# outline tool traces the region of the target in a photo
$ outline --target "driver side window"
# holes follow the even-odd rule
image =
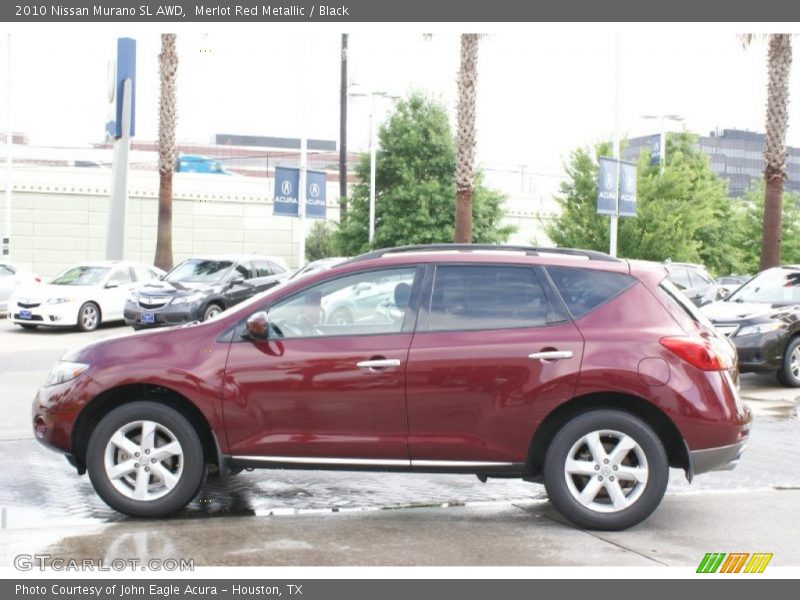
[[[326,337],[331,336],[388,334],[401,333],[415,278],[416,267],[365,272],[336,279],[316,285],[271,307],[268,316],[271,338]]]

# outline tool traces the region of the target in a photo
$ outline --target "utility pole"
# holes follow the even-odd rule
[[[347,108],[348,104],[347,89],[348,85],[347,66],[348,42],[348,34],[342,34],[341,41],[341,72],[340,95],[340,143],[339,178],[340,196],[339,200],[340,208],[340,221],[344,222],[347,212]]]
[[[613,147],[613,157],[616,162],[616,184],[614,213],[610,217],[610,247],[609,254],[614,257],[617,257],[618,236],[619,202],[620,159],[619,109],[621,76],[620,71],[621,49],[621,41],[620,34],[617,34],[615,40],[614,63],[614,90],[613,94],[614,118]]]
[[[6,178],[5,201],[5,224],[2,242],[2,255],[5,262],[10,260],[11,217],[12,165],[12,153],[13,135],[11,121],[11,33],[7,33],[7,70],[6,93]]]

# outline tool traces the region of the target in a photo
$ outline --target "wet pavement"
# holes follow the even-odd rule
[[[5,538],[18,541],[5,547],[0,558],[0,566],[9,564],[11,550],[35,539],[37,548],[70,548],[69,537],[99,536],[107,547],[143,546],[147,552],[168,541],[182,551],[199,541],[194,532],[229,526],[241,531],[242,546],[228,549],[209,564],[258,564],[265,552],[248,555],[254,548],[264,550],[246,531],[281,528],[282,519],[317,519],[324,516],[370,537],[356,524],[361,520],[387,527],[422,527],[446,514],[448,520],[468,514],[480,521],[501,513],[513,525],[519,519],[542,519],[566,532],[575,531],[561,524],[545,501],[544,487],[516,480],[490,480],[485,484],[468,475],[446,475],[270,470],[247,472],[225,479],[208,479],[196,501],[172,519],[140,522],[115,513],[95,495],[87,476],[79,477],[63,457],[42,447],[33,438],[29,422],[30,401],[49,369],[65,350],[93,339],[129,333],[126,327],[109,327],[90,334],[19,330],[0,320],[0,374],[4,419],[0,424],[0,510]],[[796,458],[800,453],[800,423],[797,419],[797,391],[775,386],[773,378],[745,374],[742,378],[742,391],[755,414],[751,445],[736,470],[702,475],[690,486],[681,472],[673,469],[666,506],[694,505],[694,498],[713,492],[753,494],[784,494],[784,490],[800,490],[800,473]],[[318,557],[305,564],[331,564],[319,554],[304,553],[291,536],[272,538],[275,551],[286,545],[298,556]],[[662,507],[642,527],[658,527],[671,511]],[[421,520],[392,515],[386,522],[380,514],[411,512]],[[412,564],[399,554],[393,562],[383,559],[375,564]],[[719,527],[725,528],[730,519],[720,514]],[[319,542],[302,541],[320,549]],[[451,564],[437,559],[435,564]]]

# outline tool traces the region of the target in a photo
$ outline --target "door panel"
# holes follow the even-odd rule
[[[411,334],[396,335],[290,339],[270,341],[232,343],[227,363],[224,391],[224,413],[229,445],[234,455],[386,459],[408,459],[404,387],[405,369]],[[373,358],[395,359],[401,365],[378,371],[358,367],[357,363]]]
[[[243,456],[348,459],[408,461],[405,374],[415,312],[410,305],[393,305],[393,312],[374,311],[361,319],[331,323],[326,318],[326,309],[336,302],[348,302],[359,287],[383,285],[387,297],[395,298],[395,287],[413,289],[422,275],[416,267],[359,273],[316,284],[269,307],[269,340],[236,340],[231,343],[226,369],[223,395],[226,430],[232,455]]]
[[[409,447],[412,460],[483,461],[524,462],[533,430],[555,404],[574,396],[582,354],[583,340],[573,322],[538,328],[485,331],[420,333],[415,336],[409,356],[407,375],[407,390],[409,421]],[[571,351],[572,358],[550,362],[532,359],[528,355],[545,350]]]
[[[409,447],[412,461],[468,461],[523,462],[535,427],[556,404],[574,396],[583,350],[583,338],[557,299],[543,274],[536,268],[496,265],[441,265],[436,268],[426,312],[421,317],[421,331],[417,332],[411,345],[407,374],[407,397],[409,420]],[[551,352],[563,352],[563,358],[552,357]]]

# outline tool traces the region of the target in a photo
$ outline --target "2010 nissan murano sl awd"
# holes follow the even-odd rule
[[[36,438],[65,454],[80,474],[87,471],[97,494],[114,509],[133,516],[156,517],[176,512],[193,499],[209,470],[223,474],[253,467],[372,470],[476,474],[480,477],[517,477],[544,483],[551,502],[568,519],[582,528],[623,529],[644,520],[658,505],[666,489],[669,466],[683,469],[689,479],[708,470],[733,468],[746,444],[752,416],[739,400],[735,350],[669,282],[663,266],[620,260],[591,251],[518,247],[437,245],[376,251],[268,291],[208,322],[97,342],[64,355],[39,392],[32,407]],[[333,320],[331,312],[346,309],[353,318]]]

